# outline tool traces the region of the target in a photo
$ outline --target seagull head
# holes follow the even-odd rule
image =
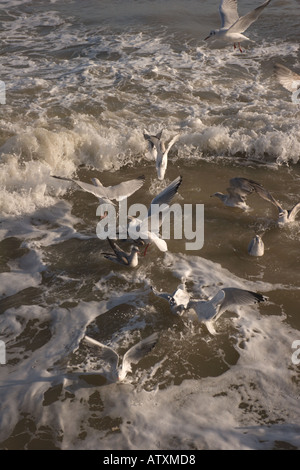
[[[220,192],[217,192],[213,194],[209,197],[217,197],[222,201],[224,201],[226,199],[226,195],[224,195],[224,194]]]
[[[287,210],[283,210],[279,212],[278,219],[278,225],[281,226],[286,225],[284,224],[288,222],[288,219],[289,215]]]
[[[216,35],[216,31],[215,30],[211,30],[213,31],[210,31],[209,37],[208,35],[204,40],[207,40],[212,37]]]

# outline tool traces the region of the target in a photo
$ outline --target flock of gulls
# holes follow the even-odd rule
[[[127,268],[134,268],[138,266],[142,248],[145,257],[149,245],[154,243],[159,250],[165,253],[168,249],[167,245],[158,232],[150,231],[150,221],[154,215],[152,206],[164,204],[167,212],[174,197],[178,192],[183,179],[179,175],[175,180],[153,198],[149,206],[147,217],[142,220],[130,216],[127,228],[127,237],[118,240],[107,238],[111,251],[102,253],[105,259]],[[170,293],[158,291],[152,286],[151,288],[154,295],[169,303],[171,313],[182,316],[186,312],[192,310],[199,322],[204,323],[211,334],[216,334],[214,323],[225,311],[233,307],[255,304],[268,299],[259,293],[233,287],[222,288],[209,300],[196,299],[192,298],[186,288],[186,279],[183,278],[174,292]],[[226,195],[218,191],[211,196],[220,199],[225,206],[238,208],[244,211],[250,210],[246,199],[254,193],[270,203],[276,208],[278,213],[276,225],[281,227],[294,221],[297,214],[300,210],[300,202],[288,210],[283,208],[279,202],[259,183],[250,179],[239,177],[230,180]],[[220,40],[227,43],[231,43],[242,52],[241,43],[250,40],[243,34],[248,28],[261,14],[272,0],[268,0],[245,16],[239,17],[237,9],[237,0],[222,0],[219,8],[221,19],[221,29],[213,30],[206,39]],[[90,347],[95,348],[95,354],[110,364],[110,372],[106,378],[111,382],[124,379],[131,370],[131,365],[136,363],[156,345],[159,336],[156,332],[137,343],[126,352],[121,362],[119,356],[116,351],[88,336],[84,335],[84,342]],[[145,181],[143,176],[112,186],[105,187],[98,179],[93,178],[91,184],[76,180],[54,176],[56,178],[73,182],[83,190],[92,194],[98,198],[100,205],[111,204],[115,206],[119,202],[132,195],[142,187]],[[149,146],[149,150],[155,162],[158,180],[164,180],[168,163],[168,152],[181,136],[177,133],[168,143],[163,137],[163,130],[153,136],[144,128],[143,135]],[[295,82],[300,83],[300,76],[281,64],[275,64],[274,73],[279,83],[289,91],[295,91]],[[248,247],[248,253],[253,256],[264,256],[264,244],[260,235],[255,235]],[[139,227],[141,236],[137,239],[130,238],[130,229]],[[130,251],[126,251],[119,246],[124,242],[130,243]],[[107,217],[107,211],[102,211],[100,219]]]

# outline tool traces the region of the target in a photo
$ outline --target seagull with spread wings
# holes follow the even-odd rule
[[[268,191],[259,183],[247,178],[239,177],[234,178],[230,179],[230,185],[227,189],[228,194],[224,194],[220,192],[214,193],[211,197],[215,196],[219,198],[226,206],[232,207],[236,207],[245,210],[250,209],[246,202],[247,197],[255,192],[261,197],[266,200],[270,201],[272,197]]]
[[[228,287],[219,290],[215,296],[209,300],[191,300],[188,305],[187,308],[193,309],[196,313],[198,320],[206,324],[207,328],[211,334],[216,334],[213,324],[225,311],[237,306],[250,305],[267,300],[268,299],[259,293],[238,288]]]
[[[118,202],[123,200],[135,193],[139,189],[142,187],[145,181],[145,176],[140,176],[134,179],[125,181],[113,186],[109,186],[105,187],[97,178],[92,178],[93,184],[86,183],[75,179],[57,176],[52,175],[52,177],[58,179],[72,182],[78,185],[82,189],[87,192],[91,193],[99,199],[100,204],[110,204],[115,205],[112,201],[114,200]]]
[[[136,364],[147,354],[154,348],[158,340],[158,333],[154,333],[143,339],[129,349],[127,351],[124,355],[122,361],[121,361],[118,353],[110,347],[105,345],[90,337],[85,335],[83,340],[91,347],[93,347],[97,356],[99,355],[100,359],[107,362],[110,367],[110,371],[104,371],[98,372],[102,375],[105,375],[107,380],[111,383],[124,380],[128,373],[132,371],[131,365]]]
[[[166,252],[168,249],[166,241],[162,238],[159,232],[160,227],[165,217],[170,209],[169,205],[176,194],[182,182],[182,177],[180,175],[156,196],[152,200],[146,217],[142,220],[134,217],[129,217],[130,221],[127,227],[128,239],[139,246],[146,245],[144,256],[149,246],[153,242],[162,252]]]
[[[300,75],[283,65],[278,63],[277,62],[274,66],[274,75],[276,79],[284,88],[293,93],[298,91],[300,88]]]
[[[179,134],[176,134],[170,141],[166,147],[166,142],[162,140],[162,131],[155,136],[148,134],[146,130],[144,132],[144,137],[150,144],[152,150],[152,154],[155,155],[156,163],[156,167],[158,178],[159,180],[163,180],[166,172],[168,161],[168,155],[171,148],[179,138]]]
[[[204,39],[206,40],[210,39],[223,41],[227,43],[233,43],[235,49],[238,42],[240,52],[243,52],[241,46],[241,42],[246,41],[250,41],[243,33],[249,28],[252,23],[256,21],[271,0],[267,0],[261,5],[245,15],[239,18],[237,0],[222,0],[219,7],[219,10],[221,18],[221,28],[216,30],[212,30],[209,36]]]

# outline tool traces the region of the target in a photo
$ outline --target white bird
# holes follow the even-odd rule
[[[300,75],[299,75],[293,71],[279,63],[274,64],[274,75],[278,82],[286,89],[291,92],[293,92],[297,91],[300,87]]]
[[[138,258],[139,250],[138,246],[134,245],[131,248],[131,252],[129,253],[126,252],[119,247],[114,241],[109,238],[107,238],[108,241],[114,253],[106,253],[102,252],[101,254],[107,259],[117,264],[133,268],[137,266],[138,264]]]
[[[287,224],[294,222],[297,215],[300,210],[300,202],[294,205],[291,209],[287,210],[282,208],[281,204],[269,193],[267,192],[265,199],[272,203],[277,209],[278,211],[278,216],[277,223],[279,227],[282,227]]]
[[[62,180],[70,181],[77,184],[82,189],[87,192],[91,193],[99,199],[100,204],[109,204],[116,205],[111,201],[115,200],[119,202],[125,199],[130,196],[143,186],[145,180],[145,176],[140,176],[134,179],[125,181],[121,183],[114,186],[110,186],[104,187],[100,181],[96,178],[92,178],[93,185],[74,179],[56,176],[52,175],[52,177]]]
[[[146,217],[142,220],[137,218],[129,217],[131,220],[127,227],[127,232],[129,236],[129,240],[139,245],[146,244],[146,248],[144,254],[145,256],[148,246],[153,242],[161,251],[166,252],[168,249],[167,244],[164,239],[161,238],[159,231],[161,225],[164,217],[166,216],[169,210],[169,204],[176,194],[183,178],[179,176],[162,191],[152,200]],[[157,224],[152,223],[155,217]]]
[[[246,204],[246,200],[249,195],[255,192],[261,197],[269,201],[272,197],[268,191],[260,184],[250,179],[239,177],[234,178],[230,179],[230,186],[227,190],[228,194],[224,194],[219,192],[214,193],[211,197],[215,196],[219,198],[226,206],[232,207],[236,207],[247,211],[250,207]]]
[[[163,130],[161,130],[158,134],[154,135],[150,135],[150,134],[145,128],[143,134],[144,135],[144,139],[148,142],[149,146],[149,150],[154,160],[156,160],[157,154],[157,150],[153,142],[152,143],[152,138],[162,139],[161,138]]]
[[[216,334],[213,324],[225,311],[237,306],[250,305],[267,300],[268,299],[261,294],[246,290],[237,288],[230,287],[221,289],[214,297],[207,301],[201,300],[191,300],[189,303],[187,308],[193,309],[196,312],[198,320],[206,324],[207,328],[211,334]]]
[[[84,341],[88,343],[91,346],[97,348],[96,355],[100,354],[101,359],[106,361],[110,367],[110,371],[101,371],[100,374],[105,376],[109,382],[123,381],[128,373],[132,371],[131,365],[136,364],[147,354],[154,348],[158,340],[158,333],[153,333],[130,348],[124,355],[121,363],[119,366],[119,356],[117,352],[110,347],[103,344],[88,336],[84,336]]]
[[[246,36],[242,34],[244,32],[249,28],[252,23],[256,21],[263,11],[265,7],[269,4],[271,0],[267,0],[261,5],[242,17],[239,17],[237,6],[237,0],[222,0],[219,7],[219,10],[221,18],[221,28],[216,30],[212,30],[209,36],[204,39],[207,40],[212,37],[215,40],[220,40],[229,43],[233,43],[235,49],[238,42],[240,52],[243,52],[240,44],[244,41],[251,41]]]
[[[186,289],[185,283],[185,279],[183,278],[181,283],[172,294],[157,291],[152,285],[151,287],[153,294],[157,296],[166,300],[170,304],[171,312],[177,315],[181,315],[188,305],[190,298],[190,296]]]
[[[152,136],[148,134],[144,130],[144,138],[152,145],[153,153],[155,148],[156,152],[156,167],[158,178],[159,180],[163,180],[166,172],[168,161],[168,154],[171,148],[178,139],[180,134],[176,134],[170,141],[166,148],[166,143],[161,139],[162,131],[158,134],[156,136]]]
[[[250,242],[248,246],[248,251],[249,255],[259,257],[264,255],[264,243],[262,239],[259,235],[255,235]]]

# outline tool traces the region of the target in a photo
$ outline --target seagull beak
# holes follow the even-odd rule
[[[203,40],[208,40],[210,38],[210,34],[209,36],[208,36]]]

